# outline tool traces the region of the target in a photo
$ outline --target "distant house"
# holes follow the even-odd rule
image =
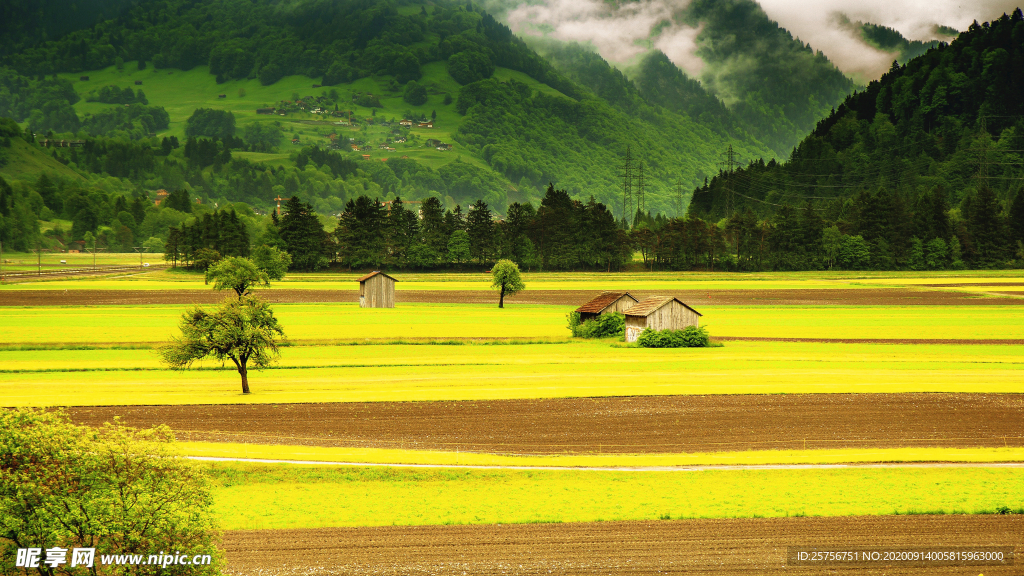
[[[400,137],[393,140],[397,143],[404,143],[408,140],[404,137]]]
[[[449,143],[445,143],[441,142],[436,148],[440,151],[449,151],[453,149],[453,145]]]
[[[40,146],[50,148],[76,148],[83,147],[85,142],[84,140],[59,140],[45,139],[40,142]]]
[[[400,157],[402,158],[400,159],[406,159],[410,158],[406,155],[404,155]]]
[[[413,123],[409,120],[404,119],[399,122],[399,126],[411,127]]]
[[[367,154],[363,154],[365,155],[362,155],[362,159],[365,160],[370,160],[371,156],[372,155]]]
[[[290,142],[294,145],[299,145],[300,143],[300,139],[298,138],[293,138]]]
[[[159,189],[156,194],[158,198],[162,198],[167,196],[170,194],[164,189]]]
[[[606,291],[575,310],[580,314],[580,322],[594,319],[603,314],[607,313],[618,312],[623,313],[640,301],[627,292],[610,292]]]
[[[134,85],[139,86],[139,85],[143,85],[143,81],[139,80],[135,80],[134,83]]]
[[[646,299],[634,305],[624,312],[625,316],[625,338],[627,342],[635,342],[642,331],[646,329],[659,330],[678,330],[691,326],[699,326],[699,319],[702,315],[675,297],[654,296]]]
[[[424,128],[432,128],[433,126],[433,122],[420,122],[422,123],[418,123],[417,127]]]
[[[436,147],[442,144],[441,140],[431,138],[426,140],[425,145],[428,147]]]
[[[273,115],[276,109],[272,108],[257,108],[256,111],[257,114],[269,115]]]
[[[378,149],[385,150],[388,148],[387,144],[385,143],[381,143],[380,145],[379,143]]]
[[[226,94],[220,94],[216,97],[219,99],[224,99],[226,98]]]
[[[359,302],[361,308],[395,308],[395,284],[397,280],[380,271],[375,271],[358,279],[359,285]]]

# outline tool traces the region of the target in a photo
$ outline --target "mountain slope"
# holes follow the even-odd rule
[[[597,75],[631,92],[626,101],[562,74],[492,17],[463,2],[344,2],[317,0],[251,3],[247,0],[220,0],[205,3],[140,1],[119,18],[7,57],[4,62],[23,74],[63,72],[75,75],[109,65],[121,57],[129,70],[142,64],[171,72],[207,66],[217,82],[232,89],[222,100],[231,100],[243,81],[271,88],[286,78],[306,77],[323,89],[295,91],[296,100],[321,99],[340,111],[352,110],[360,132],[350,137],[376,149],[393,136],[371,120],[379,112],[385,119],[438,114],[440,131],[452,137],[458,154],[467,155],[471,165],[488,165],[503,184],[496,190],[488,178],[477,177],[455,187],[412,183],[394,184],[404,176],[365,170],[386,195],[441,195],[461,204],[483,197],[503,211],[510,193],[517,199],[538,199],[550,180],[584,199],[591,195],[622,212],[618,170],[628,147],[647,162],[648,209],[656,211],[675,206],[669,190],[680,179],[692,185],[715,172],[719,154],[732,145],[747,157],[771,152],[741,131],[732,134],[703,127],[684,109],[667,109],[639,98],[634,87],[599,57],[590,62]],[[429,171],[452,162],[453,154],[422,146],[435,133],[414,129],[402,150]],[[235,194],[225,198],[267,205],[276,193],[266,188],[254,197]],[[147,93],[153,106],[180,107],[173,93]],[[273,121],[233,106],[240,125]],[[289,116],[282,128],[304,143],[303,124]],[[414,102],[403,95],[415,82],[425,87],[426,102]],[[476,100],[452,113],[460,93],[468,90]],[[218,187],[188,174],[185,180],[210,191]],[[500,85],[489,79],[493,74],[509,80],[518,73],[522,79]],[[71,102],[77,109],[101,112],[97,105]],[[75,56],[75,48],[87,44],[87,57]],[[164,187],[178,184],[156,179],[146,183]],[[229,107],[228,102],[213,101],[209,108]],[[44,124],[46,117],[41,115],[39,129],[58,129]],[[170,125],[174,128],[180,117],[170,116]]]
[[[808,135],[785,164],[759,162],[716,178],[694,192],[690,213],[715,219],[748,210],[765,216],[791,214],[795,205],[837,224],[841,230],[874,242],[873,251],[896,259],[909,258],[912,235],[925,242],[956,236],[973,263],[986,267],[1004,262],[1024,239],[1024,200],[1019,187],[1024,170],[1024,19],[1019,9],[990,23],[973,25],[950,44],[941,44],[903,66],[897,64],[879,80],[851,96]],[[883,259],[874,266],[893,266]]]

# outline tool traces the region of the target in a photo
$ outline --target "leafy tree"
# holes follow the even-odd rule
[[[228,298],[216,311],[208,312],[198,307],[190,308],[182,317],[179,327],[182,334],[160,350],[164,362],[173,369],[188,369],[194,362],[207,358],[213,358],[222,362],[230,358],[241,377],[243,394],[249,394],[248,371],[250,366],[257,369],[269,367],[279,354],[279,339],[285,336],[269,304],[252,295],[244,295],[236,299]]]
[[[162,203],[163,207],[173,209],[184,213],[188,213],[192,212],[192,201],[189,192],[184,189],[179,189],[172,192],[166,197]]]
[[[470,239],[468,233],[464,230],[455,230],[451,235],[447,244],[447,260],[461,266],[462,263],[466,262],[472,257],[470,247]]]
[[[185,134],[189,138],[203,136],[221,139],[233,137],[235,133],[235,116],[229,111],[205,108],[197,108],[186,121]]]
[[[419,106],[427,102],[428,98],[426,88],[414,81],[410,81],[405,87],[403,95],[403,100],[407,103],[414,106]]]
[[[283,135],[280,127],[273,123],[259,122],[252,122],[246,125],[243,138],[253,151],[264,152],[269,152],[274,150],[282,141]]]
[[[521,278],[518,266],[510,260],[504,259],[498,261],[492,269],[492,288],[500,290],[499,303],[499,308],[503,308],[503,300],[506,295],[513,295],[525,289],[525,286]]]
[[[207,285],[213,279],[215,290],[233,289],[240,298],[250,293],[250,289],[255,286],[269,286],[269,276],[266,271],[259,268],[254,261],[247,258],[233,256],[222,259],[209,267],[206,272],[205,277]]]
[[[73,426],[66,412],[26,409],[0,411],[0,555],[12,560],[18,547],[65,548],[69,567],[73,548],[95,548],[93,567],[66,571],[129,575],[153,575],[171,573],[209,575],[220,574],[220,557],[216,549],[215,523],[211,490],[199,466],[178,456],[172,432],[165,426],[142,431],[108,423],[99,428]],[[99,565],[100,555],[123,554],[155,555],[164,551],[179,551],[189,558],[210,554],[212,563],[164,569],[159,566],[103,566]],[[45,552],[36,570],[42,575],[57,573],[45,564]],[[13,561],[7,560],[4,573],[13,573]]]
[[[207,248],[202,248],[197,250],[192,257],[192,266],[197,269],[205,271],[222,259],[222,255],[215,250]]]
[[[493,74],[495,68],[488,55],[478,50],[466,50],[452,55],[448,59],[448,72],[460,84],[464,85],[490,78]]]
[[[263,244],[256,248],[252,252],[251,259],[259,269],[266,273],[269,280],[281,280],[287,271],[292,261],[291,257],[287,252],[274,247]]]

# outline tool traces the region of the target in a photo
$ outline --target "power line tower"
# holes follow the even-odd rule
[[[633,204],[632,184],[633,182],[633,171],[631,151],[631,146],[627,145],[627,151],[625,163],[622,168],[623,188],[622,218],[625,227],[629,228],[629,216],[632,212]]]
[[[639,162],[637,177],[637,208],[634,223],[642,215],[646,214],[645,197],[645,188],[644,163],[642,159]]]
[[[735,153],[730,143],[726,152],[722,154],[726,159],[718,164],[724,166],[726,175],[732,174],[738,164]],[[728,178],[726,178],[726,207],[727,215],[731,216],[734,210],[734,192],[732,188],[732,184]]]

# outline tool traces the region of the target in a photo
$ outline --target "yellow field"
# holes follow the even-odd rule
[[[870,392],[965,392],[1018,393],[1024,389],[1024,360],[1019,346],[858,345],[761,342],[729,342],[725,347],[698,349],[646,349],[617,347],[602,341],[558,344],[324,346],[285,348],[279,368],[250,373],[251,395],[241,396],[238,376],[231,367],[175,372],[160,368],[154,351],[142,350],[0,351],[0,401],[6,406],[262,403],[497,399],[639,395]]]
[[[179,442],[182,455],[205,457],[355,463],[426,465],[561,467],[583,467],[590,468],[631,467],[731,466],[867,463],[872,462],[1024,462],[1024,448],[898,448],[791,450],[763,450],[705,453],[639,454],[509,455],[448,451],[343,447],[324,447],[278,444],[273,445],[211,442]]]
[[[884,469],[646,472],[459,470],[413,470],[223,464],[210,466],[215,482],[215,509],[224,529],[272,529],[335,526],[467,524],[541,522],[571,522],[679,518],[873,515],[916,512],[949,513],[994,512],[1002,506],[1016,511],[1024,502],[1024,470],[963,468],[945,469]]]

